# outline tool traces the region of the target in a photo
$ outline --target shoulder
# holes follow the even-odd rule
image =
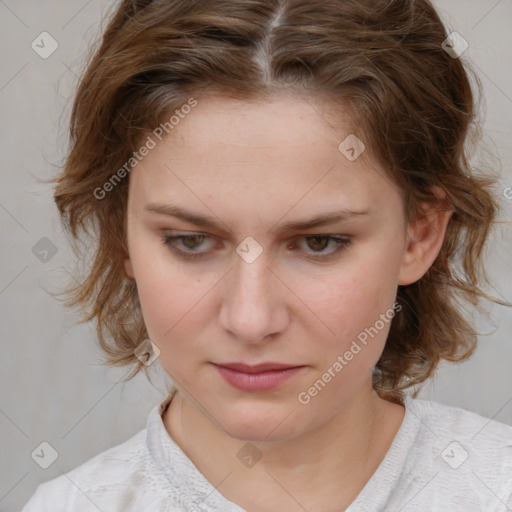
[[[433,428],[436,434],[442,436],[458,436],[462,438],[469,438],[473,440],[478,440],[482,445],[491,446],[496,443],[503,446],[511,446],[512,442],[512,426],[506,424],[459,407],[451,406],[427,400],[407,398],[406,403],[406,407],[410,408],[413,413],[419,417],[424,425]]]
[[[79,510],[83,512],[91,510],[98,511],[94,498],[100,496],[107,504],[109,495],[121,486],[126,486],[141,480],[143,476],[142,472],[147,461],[146,434],[146,429],[143,429],[126,441],[103,452],[93,457],[69,472],[63,473],[59,477],[39,485],[29,501],[22,510],[22,512],[31,512]]]
[[[433,480],[428,485],[433,494],[430,499],[435,500],[435,495],[443,496],[445,503],[453,498],[446,498],[451,493],[459,503],[468,503],[468,510],[478,509],[478,505],[486,510],[497,510],[505,505],[512,506],[512,426],[491,419],[471,411],[426,400],[407,398],[405,404],[415,419],[417,426],[410,450],[411,455],[409,471],[418,477],[418,470]],[[428,490],[422,494],[430,494]]]

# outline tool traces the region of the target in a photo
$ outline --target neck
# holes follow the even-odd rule
[[[251,511],[268,509],[255,506],[256,500],[265,497],[266,503],[273,502],[268,511],[282,505],[288,510],[293,510],[288,502],[291,496],[300,496],[299,501],[308,509],[339,510],[341,505],[348,506],[361,490],[380,464],[400,426],[404,413],[403,407],[383,400],[373,391],[369,380],[349,404],[320,427],[284,441],[263,443],[259,442],[250,443],[262,454],[260,460],[253,467],[243,467],[236,455],[247,442],[231,437],[212,423],[206,416],[177,391],[164,417],[165,426],[170,435],[201,472],[213,485],[217,485],[229,474],[229,479],[219,487],[219,492],[242,506],[249,504]],[[308,495],[308,490],[314,490],[314,495]],[[284,488],[290,495],[285,497]],[[304,510],[296,504],[298,510]]]

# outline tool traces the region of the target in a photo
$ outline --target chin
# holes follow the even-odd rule
[[[295,414],[290,414],[291,410],[290,407],[264,406],[260,407],[253,405],[249,408],[245,407],[232,408],[219,418],[219,422],[225,430],[231,437],[248,442],[275,442],[284,441],[295,438],[302,433],[300,423],[297,419]],[[229,417],[229,421],[225,420]]]
[[[286,430],[286,431],[279,429],[279,432],[272,431],[275,427],[265,424],[261,426],[255,425],[248,427],[237,425],[231,425],[225,426],[227,433],[233,438],[244,442],[263,443],[271,443],[288,441],[300,435],[302,433],[296,428]]]

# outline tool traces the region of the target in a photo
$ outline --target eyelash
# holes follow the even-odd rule
[[[204,252],[190,251],[186,251],[176,248],[174,244],[176,241],[196,237],[205,237],[205,240],[209,238],[206,234],[198,233],[193,233],[189,234],[176,236],[168,235],[164,236],[161,240],[163,245],[167,246],[176,254],[180,257],[186,260],[193,260],[205,258],[209,255]],[[342,251],[351,243],[351,239],[332,235],[312,234],[314,235],[304,235],[296,238],[322,238],[334,241],[338,246],[326,253],[316,253],[320,256],[314,256],[315,252],[306,257],[310,259],[320,261],[326,261]]]

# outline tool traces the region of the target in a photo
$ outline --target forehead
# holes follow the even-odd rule
[[[279,95],[251,100],[238,100],[215,94],[204,95],[198,98],[198,105],[180,123],[168,138],[169,145],[173,145],[177,148],[200,144],[205,145],[223,143],[214,154],[221,155],[221,149],[237,149],[251,151],[261,149],[270,156],[284,152],[293,147],[330,146],[337,149],[340,133],[348,130],[352,122],[347,111],[340,106],[323,99],[284,93]]]
[[[357,129],[346,110],[325,100],[289,95],[282,95],[262,100],[242,101],[216,95],[197,96],[197,105],[186,115],[182,115],[178,123],[131,173],[131,193],[148,201],[159,202],[178,198],[182,194],[197,196],[194,200],[218,197],[229,198],[231,202],[240,202],[240,208],[265,204],[281,203],[289,207],[300,201],[301,207],[306,208],[327,202],[355,210],[381,204],[386,193],[393,193],[394,186],[366,149],[357,160],[350,160],[338,146]]]

